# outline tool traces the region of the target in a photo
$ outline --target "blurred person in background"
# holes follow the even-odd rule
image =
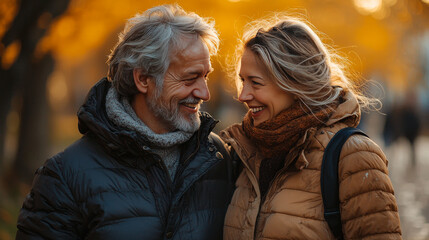
[[[235,124],[222,131],[220,135],[232,149],[231,155],[241,158],[243,169],[236,182],[236,189],[228,209],[225,221],[224,236],[225,240],[274,239],[335,239],[324,217],[324,210],[320,182],[321,167],[324,151],[331,138],[341,129],[348,127],[356,127],[360,121],[361,107],[372,109],[376,108],[377,99],[367,98],[359,93],[344,73],[340,58],[331,53],[311,28],[304,21],[285,16],[249,23],[250,29],[245,32],[242,43],[238,48],[236,74],[240,101],[244,103],[249,109],[241,124]],[[379,146],[370,139],[362,135],[352,135],[343,146],[339,162],[339,194],[342,228],[344,239],[402,239],[397,205],[392,184],[388,176],[387,159]]]
[[[410,144],[410,157],[412,165],[416,165],[416,149],[415,142],[420,132],[420,121],[418,111],[418,107],[416,98],[416,94],[412,91],[408,91],[406,94],[406,98],[402,108],[400,112],[400,130],[403,136],[407,139]]]
[[[401,135],[399,123],[401,118],[400,115],[400,109],[398,105],[399,104],[394,103],[387,112],[384,120],[383,133],[382,131],[384,143],[387,148],[391,146],[399,137]]]
[[[416,140],[420,134],[421,126],[418,103],[414,90],[409,90],[405,92],[405,97],[404,101],[397,103],[396,101],[393,105],[387,112],[384,123],[383,130],[383,136],[386,149],[393,145],[398,139],[403,138],[410,143],[410,154],[409,156],[412,166],[415,166],[417,161],[416,151]]]
[[[79,130],[84,136],[62,152],[53,157],[37,170],[31,191],[25,200],[19,215],[17,239],[210,239],[217,240],[222,238],[224,216],[233,191],[234,182],[228,173],[232,173],[226,150],[219,137],[211,132],[217,122],[209,114],[198,111],[202,102],[209,100],[210,96],[206,80],[212,70],[210,56],[217,52],[219,39],[213,23],[193,13],[188,13],[176,5],[163,5],[148,10],[129,20],[108,60],[109,69],[108,76],[97,83],[90,91],[85,102],[78,112]]]

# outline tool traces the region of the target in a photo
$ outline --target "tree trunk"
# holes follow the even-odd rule
[[[51,54],[46,54],[41,61],[34,63],[30,71],[28,71],[27,77],[32,80],[27,82],[23,92],[23,107],[21,113],[21,117],[19,139],[17,155],[13,165],[13,171],[19,179],[27,183],[31,183],[34,171],[40,166],[47,157],[48,153],[49,133],[49,112],[46,87],[47,80],[54,68],[54,60]],[[33,72],[37,72],[36,76],[32,76]]]
[[[39,117],[39,112],[46,117],[46,96],[40,97],[42,93],[46,95],[46,80],[49,75],[47,72],[52,71],[53,61],[52,56],[45,57],[41,60],[37,60],[34,55],[36,46],[46,33],[49,27],[39,27],[37,24],[40,16],[45,13],[50,14],[51,20],[64,13],[68,6],[70,0],[47,0],[41,1],[25,0],[21,0],[18,12],[10,26],[1,39],[1,43],[6,47],[18,40],[21,44],[21,50],[16,60],[9,69],[0,68],[0,163],[1,169],[4,169],[4,146],[6,134],[6,119],[11,107],[12,98],[18,94],[22,93],[25,99],[21,119],[22,123],[21,126],[25,129],[20,129],[18,157],[15,161],[14,166],[14,170],[21,170],[16,166],[26,166],[30,160],[25,160],[31,153],[31,160],[40,155],[38,148],[31,151],[33,152],[26,152],[26,157],[22,151],[27,151],[23,146],[28,143],[39,144],[37,137],[34,139],[24,139],[35,137],[33,135],[24,131],[36,131],[27,128],[33,124],[27,122]],[[41,68],[32,69],[33,64]],[[30,115],[31,111],[35,111],[37,115]],[[39,122],[33,125],[41,126]],[[27,91],[33,91],[38,93],[30,93]],[[39,72],[42,68],[45,71]],[[20,177],[26,174],[19,174]],[[40,61],[40,65],[39,63],[33,61]],[[49,132],[45,129],[46,134]],[[42,120],[38,119],[36,122]],[[34,109],[30,108],[37,107]],[[36,108],[41,107],[41,109]]]

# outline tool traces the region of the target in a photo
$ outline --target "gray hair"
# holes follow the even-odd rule
[[[237,87],[240,82],[238,78],[239,64],[242,55],[245,49],[248,49],[255,53],[272,76],[275,82],[281,89],[294,95],[307,107],[321,107],[328,105],[336,100],[340,94],[341,88],[354,93],[362,106],[376,105],[380,102],[376,99],[371,99],[366,97],[359,93],[358,89],[346,76],[344,70],[344,64],[339,63],[346,60],[333,53],[324,45],[319,37],[304,20],[284,15],[280,16],[277,15],[269,19],[255,21],[249,24],[250,29],[245,32],[243,36],[242,42],[237,49],[236,54],[236,69],[234,74],[237,80]],[[340,88],[333,88],[334,85],[342,87]]]
[[[203,18],[194,13],[187,13],[179,5],[162,5],[150,9],[129,19],[123,31],[119,36],[119,40],[109,56],[107,63],[109,67],[107,76],[120,95],[130,97],[134,95],[138,92],[133,79],[133,69],[138,68],[143,70],[144,74],[155,79],[158,92],[162,89],[163,79],[170,63],[170,58],[180,43],[180,39],[185,36],[195,36],[200,38],[207,46],[211,55],[216,55],[219,45],[219,38],[217,32],[214,28],[214,21]]]

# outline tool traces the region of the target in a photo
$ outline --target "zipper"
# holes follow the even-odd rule
[[[276,182],[277,179],[281,174],[282,176],[284,172],[287,172],[287,170],[286,168],[282,168],[281,170],[277,172],[273,179],[270,181],[269,185],[270,187],[263,198],[261,196],[261,201],[259,207],[258,213],[255,224],[254,231],[254,239],[258,238],[257,237],[257,233],[256,232],[259,219],[261,209],[264,204],[265,201],[269,195],[272,191],[273,188],[272,187],[275,182]],[[288,173],[284,173],[286,174]],[[258,186],[259,188],[259,185]]]
[[[258,213],[256,219],[254,227],[254,230],[253,239],[256,239],[257,235],[256,230],[257,232],[257,226],[260,216],[260,211],[262,207],[263,204],[262,199],[261,197],[261,203],[259,205]]]
[[[182,172],[183,172],[185,168],[183,167],[185,164],[186,163],[198,152],[200,145],[200,137],[198,133],[197,135],[197,146],[195,150],[189,155],[187,159],[184,160],[182,165],[178,170],[175,175],[175,179],[178,176],[180,176]]]
[[[281,170],[277,172],[273,179],[271,180],[269,185],[270,187],[267,192],[265,196],[264,195],[264,199],[268,196],[269,196],[272,191],[273,188],[272,187],[275,182],[278,182],[276,181],[278,177],[282,175],[286,175],[287,174],[287,170],[286,168],[282,168]]]
[[[255,182],[257,189],[255,187],[255,191],[258,190],[259,194],[260,197],[261,195],[259,187],[259,183],[256,177],[256,176],[250,168],[246,161],[240,159],[241,161],[244,165],[248,172],[250,172]],[[258,207],[258,211],[255,222],[254,226],[254,230],[253,239],[255,239],[256,234],[256,230],[257,224],[259,217],[259,213],[262,206],[262,198],[261,196],[260,202]],[[253,182],[249,179],[251,183]]]
[[[160,157],[156,154],[154,154],[155,157],[157,161],[159,166],[160,166],[164,173],[165,176],[166,174],[167,181],[167,185],[170,191],[171,191],[171,190],[173,183],[173,182],[167,168],[165,164]]]
[[[191,153],[187,159],[185,159],[183,163],[185,164],[186,163],[190,160],[190,158],[194,156],[198,151],[200,147],[200,134],[198,131],[197,138],[197,146],[195,150],[193,150],[195,151]]]

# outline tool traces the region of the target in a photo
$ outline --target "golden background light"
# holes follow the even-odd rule
[[[406,0],[357,0],[349,1],[331,0],[322,2],[307,0],[273,1],[269,2],[261,0],[224,0],[206,1],[189,0],[177,2],[186,10],[195,12],[204,17],[214,18],[221,40],[221,46],[218,57],[214,59],[216,67],[213,81],[222,81],[225,88],[233,88],[224,70],[229,67],[225,60],[234,52],[234,48],[245,24],[254,19],[262,17],[274,12],[288,12],[299,13],[308,19],[320,33],[325,42],[333,46],[343,56],[349,59],[351,72],[358,73],[361,78],[368,79],[374,74],[381,75],[394,89],[401,89],[407,86],[410,78],[415,78],[409,70],[417,56],[417,46],[405,43],[414,36],[412,26],[417,18],[425,19],[423,15],[427,10],[427,5],[420,1],[414,1],[412,5]],[[72,109],[76,109],[91,85],[106,74],[107,68],[105,61],[127,19],[138,13],[156,5],[173,3],[177,1],[148,1],[124,0],[119,2],[114,0],[73,0],[65,14],[54,20],[47,35],[39,42],[36,53],[41,56],[47,52],[52,52],[56,61],[56,68],[47,85],[51,108],[56,112],[63,112],[62,118],[54,118],[65,120],[64,114],[68,112],[64,105],[71,105]],[[0,5],[0,10],[6,13],[0,21],[0,35],[16,13],[15,0],[5,0]],[[12,63],[19,52],[19,43],[15,42],[9,46],[0,46],[3,55],[1,64],[4,68]],[[43,26],[52,20],[50,14],[44,14],[38,20],[38,25]],[[420,23],[419,29],[427,28],[427,23]],[[70,119],[76,118],[73,113],[68,115]]]
[[[373,13],[381,9],[382,5],[382,0],[354,0],[354,2],[357,8],[360,12],[365,14],[369,13]]]
[[[429,82],[429,0],[273,0],[129,0],[70,0],[67,10],[57,17],[48,12],[43,13],[36,19],[22,24],[30,26],[34,23],[32,30],[44,30],[42,38],[38,39],[35,52],[31,52],[29,65],[36,63],[44,57],[50,56],[53,63],[49,76],[45,78],[41,89],[35,89],[34,78],[40,74],[41,69],[15,69],[15,73],[21,74],[26,73],[25,83],[19,86],[19,93],[14,95],[5,119],[7,127],[5,146],[5,160],[1,167],[10,165],[14,160],[20,140],[20,124],[26,120],[40,119],[46,128],[43,136],[29,141],[35,144],[47,139],[46,146],[51,154],[58,152],[81,136],[77,129],[77,120],[76,113],[83,102],[88,91],[94,83],[106,76],[107,70],[106,60],[127,20],[136,14],[157,5],[178,3],[184,9],[215,20],[221,41],[219,53],[212,61],[215,69],[208,82],[212,97],[211,101],[204,104],[216,118],[222,120],[218,126],[222,127],[240,118],[238,110],[230,106],[242,105],[232,99],[235,90],[226,70],[231,67],[226,61],[232,53],[245,25],[251,21],[278,12],[287,12],[303,16],[314,26],[324,42],[333,48],[341,56],[346,58],[345,63],[353,74],[351,80],[372,80],[383,85],[386,90],[385,106],[403,100],[408,92],[420,92],[419,98],[427,100],[427,109],[429,105],[428,89]],[[7,70],[12,68],[22,54],[29,53],[28,48],[24,43],[28,38],[23,38],[22,41],[0,42],[0,70]],[[7,32],[19,10],[19,0],[0,0],[0,38]],[[24,93],[42,92],[47,100],[38,112],[27,118],[22,115]],[[9,207],[2,208],[0,200],[0,239],[11,239],[2,226],[5,221],[11,227],[11,234],[15,231],[16,217],[4,217]],[[27,163],[40,166],[44,158],[30,159]],[[368,124],[382,131],[382,120]],[[33,3],[45,3],[50,1],[22,1],[28,4]],[[13,81],[2,76],[1,83]],[[408,234],[415,234],[414,228],[408,228]],[[56,0],[51,3],[63,2],[68,0]],[[429,113],[424,108],[420,108],[422,113]],[[23,201],[10,201],[17,204]]]

